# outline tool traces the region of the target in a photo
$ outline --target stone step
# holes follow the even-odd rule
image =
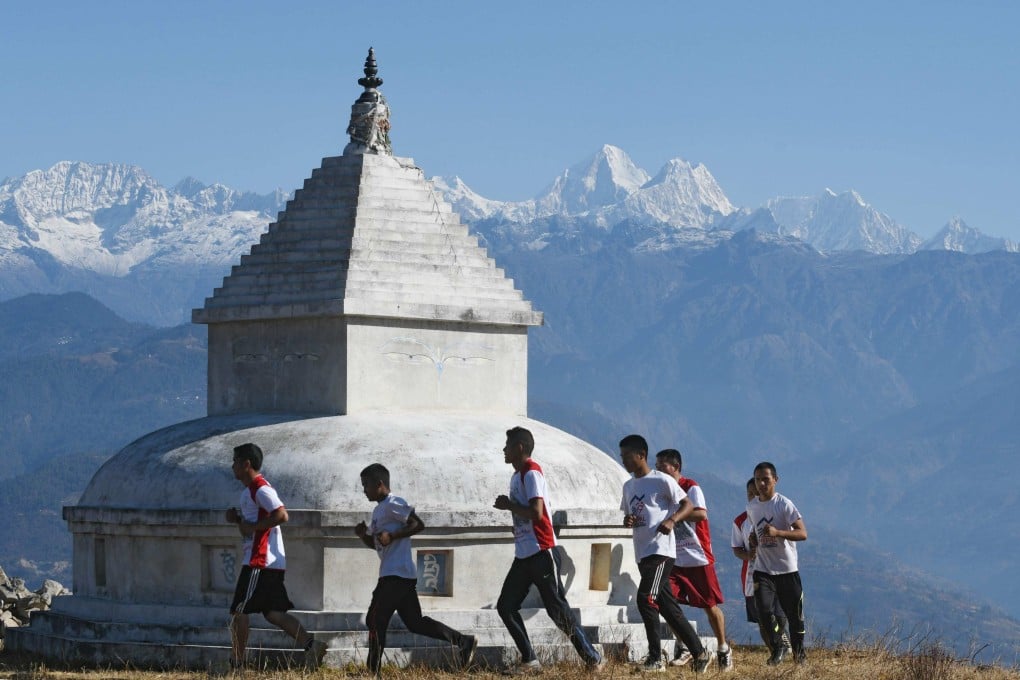
[[[471,252],[483,256],[487,255],[486,251],[479,246],[477,235],[466,235],[460,236],[441,233],[429,234],[425,233],[413,234],[408,238],[404,238],[399,232],[386,232],[390,234],[394,234],[395,238],[387,238],[383,234],[359,229],[355,232],[352,242],[352,247],[389,250],[404,249],[426,252],[435,251]]]
[[[411,283],[404,285],[399,284],[370,286],[357,286],[349,283],[345,290],[345,297],[349,299],[358,298],[363,299],[396,300],[413,303],[441,302],[452,297],[464,301],[465,305],[471,306],[472,300],[488,303],[480,306],[496,306],[500,301],[511,302],[521,301],[523,297],[520,291],[512,289],[507,290],[487,289],[470,286],[421,286]]]
[[[358,205],[359,212],[367,210],[378,210],[382,211],[391,210],[416,210],[447,215],[454,213],[452,206],[437,195],[425,192],[419,197],[406,197],[383,195],[370,191],[359,192]]]
[[[310,290],[306,288],[296,292],[284,292],[274,291],[261,294],[255,291],[239,293],[221,291],[213,298],[206,298],[206,304],[212,306],[247,305],[280,305],[331,300],[359,300],[369,302],[383,302],[398,305],[431,305],[454,307],[466,307],[482,309],[499,309],[530,308],[530,302],[526,306],[519,293],[517,299],[497,299],[488,297],[449,293],[445,291],[429,291],[422,293],[399,293],[386,291],[352,290],[341,291],[331,288],[320,290]]]
[[[430,191],[439,197],[438,193],[425,179],[408,175],[402,176],[388,176],[350,174],[341,174],[313,176],[304,180],[300,190],[302,199],[316,196],[328,198],[346,199],[351,196],[364,194],[373,196],[400,195],[428,195]]]
[[[304,292],[331,293],[331,298],[397,300],[403,302],[426,303],[430,301],[440,301],[452,298],[486,301],[491,305],[501,301],[515,302],[522,299],[522,294],[512,288],[499,288],[473,285],[468,280],[457,286],[449,281],[434,284],[424,285],[414,280],[400,281],[356,283],[318,280],[293,283],[266,285],[253,285],[233,284],[213,289],[213,296],[218,298],[248,296],[268,297],[281,296],[299,296]]]
[[[359,239],[351,244],[352,256],[359,256],[371,259],[377,254],[382,254],[385,259],[399,259],[403,256],[411,256],[415,259],[419,259],[424,256],[429,259],[440,258],[449,265],[454,265],[458,262],[478,262],[490,259],[484,249],[477,247],[461,247],[456,243],[437,239],[435,243],[410,244],[394,241],[385,241],[376,239],[365,241]],[[392,258],[386,254],[397,256]]]
[[[103,602],[104,609],[94,609],[125,620],[92,621],[76,615],[89,612],[88,602],[61,603],[59,597],[52,610],[34,613],[29,627],[7,629],[5,643],[9,651],[40,655],[46,659],[97,666],[123,666],[123,659],[130,659],[133,666],[164,668],[211,668],[216,664],[224,664],[229,656],[230,632],[226,627],[227,615],[222,607],[137,605]],[[574,610],[592,643],[603,653],[618,660],[636,661],[648,653],[644,630],[635,611],[622,607],[584,607]],[[367,633],[362,612],[293,612],[316,637],[327,643],[326,664],[334,667],[364,663],[367,652]],[[483,666],[500,667],[515,663],[518,654],[509,635],[494,609],[427,612],[433,618],[480,639],[476,661]],[[454,661],[454,650],[448,643],[410,634],[395,615],[388,631],[384,663],[404,666],[416,662],[446,668]],[[253,615],[249,641],[249,665],[255,668],[300,665],[304,657],[287,635],[265,623],[261,616]],[[562,661],[577,663],[579,659],[565,636],[553,624],[543,610],[527,609],[521,611],[540,659],[545,662]],[[663,646],[668,656],[672,654],[674,642],[663,624]],[[715,639],[701,639],[710,651],[715,651]],[[166,623],[145,623],[153,614]]]
[[[227,671],[231,650],[229,645],[180,645],[110,640],[106,639],[82,640],[62,636],[38,634],[27,628],[8,630],[6,642],[9,651],[45,658],[51,662],[105,668],[123,668],[128,658],[132,668],[208,670],[217,676]],[[387,645],[383,654],[383,665],[388,666],[407,667],[412,665],[451,670],[456,668],[456,653],[453,647],[441,641],[419,638],[419,644],[412,646]],[[246,662],[249,669],[302,668],[303,652],[290,647],[274,648],[251,646],[248,650]],[[512,644],[480,647],[475,652],[474,667],[495,669],[509,666],[516,662],[518,655]],[[328,649],[323,664],[333,668],[342,668],[352,664],[362,666],[367,662],[367,639],[365,644],[355,647]],[[576,652],[567,641],[556,644],[534,644],[536,655],[545,663],[580,663]],[[630,651],[625,645],[593,643],[597,651],[612,658],[626,657]]]
[[[482,271],[470,269],[464,273],[452,268],[440,274],[424,275],[417,273],[410,275],[396,275],[388,273],[380,275],[376,272],[356,271],[349,272],[345,282],[348,289],[357,289],[403,291],[411,287],[410,292],[432,290],[453,290],[468,293],[472,291],[487,295],[502,297],[520,292],[515,289],[513,280],[505,277],[497,277]]]
[[[355,220],[331,219],[327,220],[317,219],[286,219],[269,223],[266,232],[275,234],[279,233],[298,234],[320,232],[337,234],[342,233],[349,234],[355,231],[370,233],[440,233],[446,236],[463,237],[473,233],[466,225],[456,221],[443,221],[437,218],[424,221],[410,222],[397,219],[377,219],[373,217],[360,216],[355,225]]]
[[[418,201],[430,204],[444,202],[442,195],[425,182],[385,182],[373,181],[360,184],[325,184],[313,183],[296,190],[290,201],[299,204],[303,201],[312,200],[339,202],[350,202],[358,197],[401,202],[410,201]]]
[[[214,627],[189,625],[141,624],[130,622],[100,622],[44,612],[32,617],[32,630],[38,634],[54,635],[81,640],[104,640],[128,642],[192,645],[230,645],[231,635],[227,626],[228,618],[225,614],[221,625]],[[293,641],[283,630],[267,626],[261,616],[251,616],[249,647],[275,648],[284,649],[293,646]],[[351,630],[309,630],[318,639],[326,642],[330,649],[356,648],[367,645],[367,628],[363,625]],[[431,640],[407,631],[398,617],[394,616],[387,632],[387,644],[397,647],[414,647]],[[481,646],[501,646],[514,644],[504,626],[471,629],[469,633],[476,636]],[[554,645],[563,642],[563,633],[546,621],[544,626],[534,624],[529,626],[529,636],[533,643]],[[612,628],[605,626],[582,626],[588,638],[595,639],[602,633],[609,639],[633,633],[629,628],[633,623]],[[441,613],[431,613],[433,618],[456,629]]]
[[[356,226],[359,231],[365,229],[406,233],[446,233],[457,235],[471,233],[468,227],[459,222],[454,214],[441,220],[437,214],[424,221],[413,221],[398,219],[381,218],[375,215],[370,216],[359,215],[356,223],[352,214],[349,220],[333,219],[329,220],[296,218],[292,219],[289,217],[270,224],[268,230],[277,233],[305,232],[315,230],[331,231],[335,233],[354,230]]]
[[[342,201],[352,200],[359,194],[359,188],[356,184],[334,185],[324,185],[318,182],[311,182],[306,179],[302,188],[296,189],[294,194],[288,202],[293,201],[298,202],[312,197]]]
[[[458,239],[446,239],[440,236],[436,236],[428,242],[424,241],[415,243],[360,237],[356,236],[352,239],[337,238],[331,239],[308,239],[285,242],[270,241],[253,245],[250,250],[250,255],[278,252],[334,251],[348,249],[354,254],[361,252],[390,252],[408,255],[421,254],[432,256],[447,256],[458,259],[469,258],[477,259],[486,257],[486,252],[474,243],[462,242]]]
[[[412,250],[401,244],[393,242],[377,242],[372,248],[325,240],[318,241],[296,242],[287,248],[277,247],[273,244],[255,244],[247,255],[240,256],[243,265],[246,257],[251,258],[256,256],[267,257],[267,261],[318,262],[331,259],[342,260],[362,259],[368,262],[379,260],[391,262],[433,262],[450,266],[464,265],[477,266],[494,261],[481,249],[458,251],[442,246],[428,246],[422,245]]]
[[[322,218],[331,219],[353,217],[355,213],[368,217],[396,219],[407,221],[423,221],[437,216],[446,222],[457,222],[461,219],[448,204],[444,210],[441,204],[439,209],[423,203],[405,203],[397,204],[368,199],[357,204],[340,203],[315,199],[304,199],[299,201],[288,201],[286,211],[289,219],[305,218]]]
[[[322,166],[313,170],[309,179],[328,182],[340,180],[348,183],[355,178],[364,178],[373,181],[383,181],[419,183],[425,181],[423,172],[417,168],[398,167],[375,165],[367,165],[342,164],[334,166]]]
[[[352,253],[351,249],[340,248],[318,251],[302,251],[254,252],[241,256],[241,264],[286,262],[291,263],[336,263],[349,261],[353,258],[362,259],[367,267],[376,262],[380,262],[436,265],[441,268],[454,265],[475,267],[488,266],[494,267],[494,260],[477,254],[467,257],[458,257],[457,262],[451,262],[450,259],[432,254],[385,251],[356,252]]]
[[[304,290],[322,290],[331,289],[338,292],[367,291],[380,293],[425,295],[432,293],[439,295],[458,295],[484,297],[491,299],[520,299],[521,293],[515,290],[510,279],[501,279],[446,276],[425,280],[419,275],[406,275],[400,278],[368,278],[355,274],[346,276],[341,273],[330,276],[293,276],[289,280],[271,279],[267,277],[232,277],[225,280],[224,285],[214,289],[213,295],[232,294],[247,294],[298,293]]]
[[[271,229],[261,235],[259,243],[287,243],[310,239],[341,239],[380,240],[392,242],[417,243],[428,243],[440,239],[452,240],[478,248],[478,236],[470,233],[464,225],[457,225],[452,229],[444,228],[428,231],[420,230],[390,229],[374,228],[359,224],[356,229],[352,224],[330,228],[308,228],[300,230]]]
[[[439,276],[445,279],[450,266],[438,263],[403,263],[380,261],[369,262],[361,260],[336,262],[283,263],[278,262],[262,263],[250,263],[244,266],[233,265],[229,277],[238,276],[288,275],[301,275],[305,273],[325,273],[342,272],[357,273],[365,276],[386,278],[390,273],[415,272],[424,277]],[[504,270],[483,264],[479,266],[473,265],[459,265],[455,268],[466,276],[485,278],[505,278]]]

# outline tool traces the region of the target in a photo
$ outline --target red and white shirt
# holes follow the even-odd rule
[[[532,499],[542,498],[544,507],[543,516],[535,521],[528,520],[512,513],[515,542],[515,557],[526,558],[557,545],[551,519],[553,510],[549,499],[545,477],[539,464],[530,458],[523,463],[522,469],[515,472],[511,480],[509,496],[513,502],[520,505],[529,506]]]
[[[257,531],[252,535],[244,538],[244,547],[245,563],[252,567],[284,570],[286,566],[284,546],[280,527],[276,526],[267,530]],[[263,476],[259,475],[241,494],[240,511],[245,522],[255,523],[283,505],[277,493]]]
[[[739,548],[749,552],[750,549],[750,539],[753,529],[751,523],[748,519],[746,510],[735,518],[731,530],[731,548]],[[754,595],[754,592],[751,563],[747,560],[743,560],[741,570],[741,580],[745,596],[750,597]]]
[[[694,567],[714,564],[715,560],[712,549],[709,523],[707,519],[699,521],[686,521],[675,525],[674,532],[676,539],[676,554],[675,567]],[[679,486],[687,495],[694,508],[707,510],[706,500],[700,486],[693,480],[681,476],[678,482]]]

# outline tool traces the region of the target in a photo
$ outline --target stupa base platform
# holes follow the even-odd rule
[[[106,601],[103,609],[114,617],[101,621],[88,618],[89,602],[73,597],[55,599],[52,610],[33,613],[30,626],[7,629],[5,643],[8,652],[31,655],[49,663],[81,667],[226,670],[230,656],[229,616],[219,607],[122,605],[111,608]],[[648,654],[645,632],[635,609],[621,606],[583,607],[574,610],[590,640],[603,655],[621,661],[636,661]],[[311,633],[328,645],[324,664],[336,668],[366,664],[368,635],[363,613],[293,611]],[[477,636],[479,644],[474,663],[480,667],[500,668],[514,664],[519,654],[495,609],[424,612],[459,631]],[[396,615],[388,632],[384,663],[402,667],[418,665],[449,669],[456,668],[456,650],[449,644],[409,633]],[[268,625],[261,616],[252,615],[247,664],[251,668],[302,667],[303,653],[284,632]],[[536,652],[542,662],[581,662],[571,644],[541,609],[523,609],[523,614]],[[664,648],[671,654],[674,644],[664,626]],[[715,638],[702,638],[707,648],[715,650]],[[150,616],[158,610],[159,618]]]

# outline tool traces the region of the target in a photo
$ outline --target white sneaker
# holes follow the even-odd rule
[[[686,649],[682,649],[680,653],[669,662],[669,665],[677,667],[687,665],[693,657],[691,653]]]
[[[507,675],[515,676],[540,674],[543,670],[540,662],[537,658],[530,661],[517,663],[517,665],[507,669],[504,673]]]

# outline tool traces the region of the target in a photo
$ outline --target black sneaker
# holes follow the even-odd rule
[[[667,669],[664,661],[660,658],[657,659],[647,658],[640,667],[640,671],[644,673],[663,672]]]
[[[770,666],[776,666],[781,664],[785,659],[787,652],[787,648],[779,645],[772,653],[766,663]]]
[[[466,635],[462,637],[458,646],[459,650],[459,670],[466,670],[471,664],[478,646],[478,639],[474,636]]]
[[[712,659],[712,653],[705,649],[700,655],[692,660],[691,665],[692,669],[695,674],[705,674]]]

